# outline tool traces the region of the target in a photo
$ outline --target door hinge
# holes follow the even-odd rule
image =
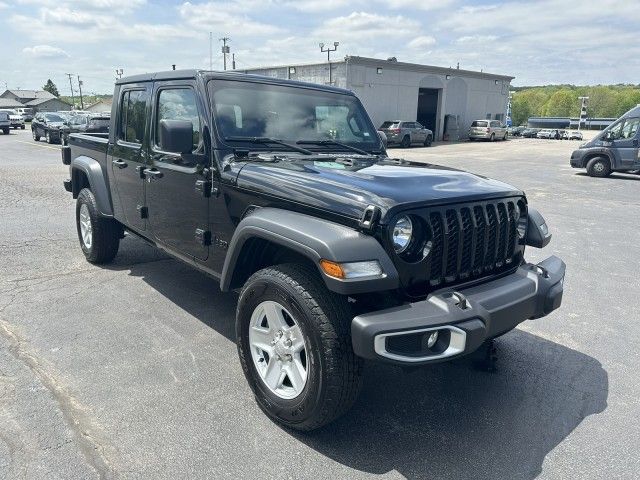
[[[141,220],[142,219],[144,219],[148,218],[148,207],[140,205],[136,205],[138,206],[136,207],[140,215]]]
[[[195,234],[195,238],[196,242],[197,242],[204,246],[208,246],[211,245],[211,232],[200,229],[196,229]]]
[[[195,185],[195,191],[201,194],[202,196],[206,197],[210,197],[211,195],[212,184],[211,181],[205,180],[196,180]]]

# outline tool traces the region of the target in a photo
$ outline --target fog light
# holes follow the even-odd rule
[[[434,331],[428,336],[427,343],[427,348],[431,349],[436,343],[438,339],[439,335],[439,331]]]

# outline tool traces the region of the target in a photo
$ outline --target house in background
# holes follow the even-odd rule
[[[111,112],[112,102],[112,96],[107,98],[102,98],[97,102],[85,108],[85,110],[94,113],[102,113]]]
[[[72,105],[60,99],[47,91],[39,90],[29,90],[9,89],[0,95],[0,102],[15,102],[13,108],[27,107],[32,109],[36,112],[67,111],[72,109]]]

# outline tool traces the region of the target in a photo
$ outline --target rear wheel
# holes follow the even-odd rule
[[[8,127],[4,127],[2,130],[5,135],[11,134],[10,133],[10,128]]]
[[[349,324],[350,312],[347,299],[327,290],[315,269],[311,266],[296,264],[285,264],[263,269],[252,275],[243,287],[237,307],[236,324],[238,351],[243,371],[261,409],[270,417],[285,426],[299,430],[313,430],[331,422],[348,410],[356,399],[361,386],[362,360],[355,356],[352,349]]]
[[[611,172],[611,167],[608,159],[601,157],[596,157],[588,161],[586,169],[589,175],[593,177],[607,177]]]
[[[77,231],[82,251],[89,262],[96,264],[108,263],[116,256],[119,246],[121,228],[117,221],[109,218],[100,217],[97,207],[94,195],[88,188],[84,188],[80,192],[78,196],[76,208],[76,215]]]
[[[25,125],[21,125],[20,129],[21,128],[23,131],[25,129]]]

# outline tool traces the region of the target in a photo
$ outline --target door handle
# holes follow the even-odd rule
[[[153,168],[154,169],[145,169],[144,172],[145,177],[149,178],[150,179],[155,178],[153,179],[158,179],[163,177],[163,173],[157,169]]]
[[[119,168],[119,169],[126,168],[128,164],[122,160],[120,159],[116,159],[118,160],[113,160],[112,163],[113,164]]]

